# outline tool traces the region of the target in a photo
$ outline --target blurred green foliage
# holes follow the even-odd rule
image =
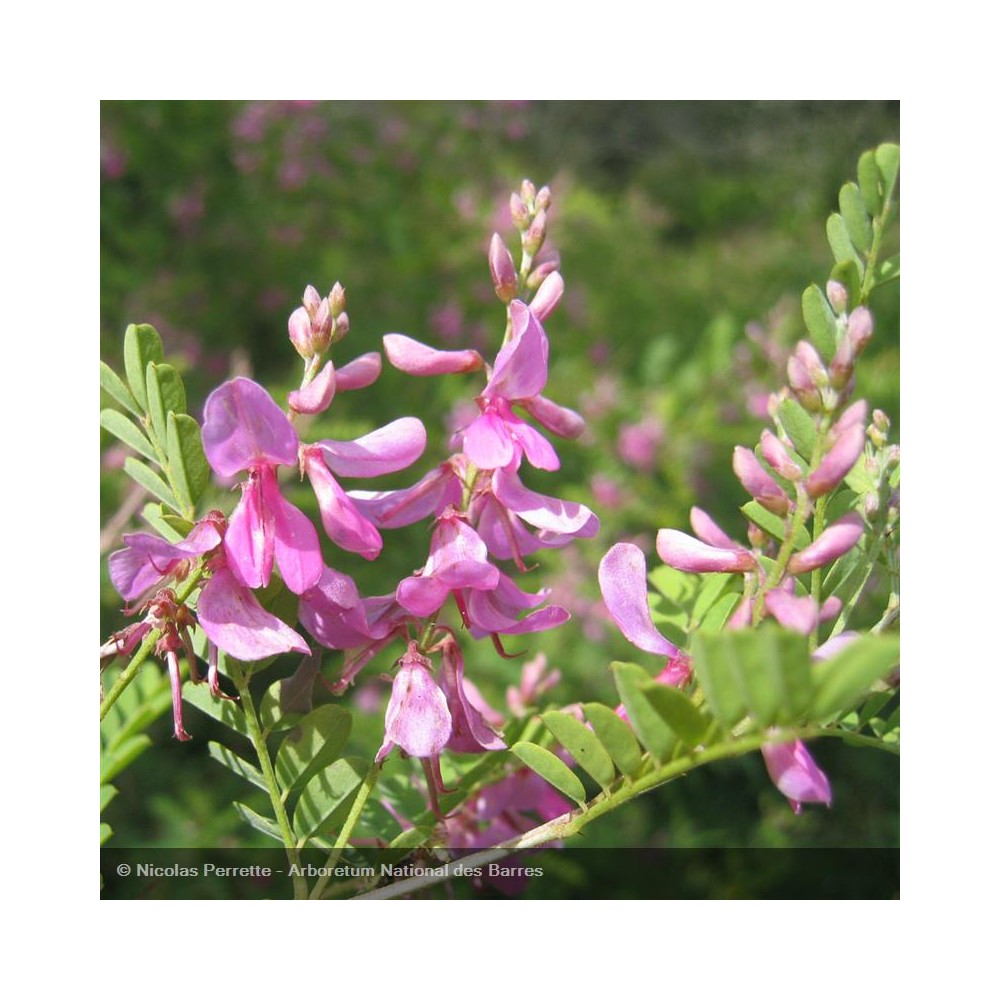
[[[595,565],[610,545],[628,536],[650,544],[657,527],[686,527],[690,505],[701,505],[738,538],[744,495],[730,469],[732,447],[757,440],[767,393],[781,387],[788,350],[805,332],[798,306],[803,287],[826,279],[831,263],[823,226],[862,150],[899,137],[898,103],[706,102],[104,102],[101,121],[102,357],[120,370],[121,337],[128,322],[151,322],[163,336],[167,357],[184,372],[191,414],[198,415],[207,392],[232,373],[250,374],[281,398],[299,383],[299,361],[287,340],[287,319],[308,283],[325,293],[337,279],[347,288],[352,333],[333,351],[336,364],[380,347],[383,332],[401,331],[439,347],[475,346],[491,359],[503,334],[503,309],[492,293],[484,251],[494,230],[514,246],[506,199],[524,176],[553,189],[548,245],[560,252],[567,296],[546,325],[552,347],[547,395],[589,417],[586,437],[559,445],[562,471],[524,476],[539,491],[589,503],[603,519],[598,538],[542,557],[535,579],[573,612],[574,621],[556,633],[522,638],[511,649],[543,650],[564,676],[553,700],[616,700],[607,664],[636,653],[603,619]],[[794,817],[756,756],[697,772],[594,825],[591,841],[603,844],[802,846],[898,844],[898,760],[826,742],[813,753],[834,782],[835,808]],[[120,792],[104,812],[118,843],[196,845],[251,837],[230,806],[238,783],[204,751],[217,726],[188,707],[192,744],[174,744],[165,718],[149,730],[154,746],[114,780]],[[376,482],[375,489],[410,483],[447,454],[449,410],[479,389],[475,376],[415,380],[387,367],[373,388],[343,395],[307,431],[308,438],[353,436],[406,414],[420,416],[429,430],[428,452],[415,469]],[[877,333],[859,368],[858,394],[898,418],[899,283],[878,289],[872,301]],[[363,593],[386,591],[427,556],[425,524],[387,534],[384,555],[373,565],[328,548],[328,562],[355,576]],[[114,440],[102,431],[104,548],[140,523],[127,509],[129,487]],[[469,674],[497,706],[520,661],[499,661],[487,642],[468,651]],[[373,753],[389,688],[374,680],[365,691],[375,710],[357,721],[350,752]],[[102,561],[102,638],[121,625],[120,605]],[[308,486],[288,485],[288,497],[314,516],[317,508]],[[206,505],[232,509],[233,498],[220,489]],[[332,674],[341,654],[330,653],[323,668]],[[265,670],[261,684],[291,670]],[[390,665],[377,659],[367,677]]]

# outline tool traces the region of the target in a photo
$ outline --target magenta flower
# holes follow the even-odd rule
[[[169,577],[179,580],[184,578],[190,570],[193,560],[217,547],[222,540],[225,520],[219,512],[214,511],[205,518],[197,522],[183,541],[173,544],[160,537],[145,533],[127,534],[123,539],[127,548],[112,553],[108,561],[110,577],[114,586],[127,602],[133,602]]]
[[[432,536],[430,553],[426,564],[419,573],[403,580],[397,587],[396,598],[400,605],[418,617],[429,617],[440,608],[450,593],[465,589],[491,591],[499,585],[500,571],[488,561],[487,547],[481,538],[469,525],[464,515],[453,509],[448,509],[438,519]]]
[[[500,649],[495,637],[499,635],[518,635],[532,633],[557,627],[569,620],[570,616],[566,609],[555,605],[543,608],[538,608],[548,597],[551,589],[545,588],[533,594],[522,591],[507,574],[500,573],[497,585],[491,589],[478,589],[468,588],[455,594],[455,599],[463,618],[473,637],[478,639],[490,634]],[[523,617],[519,617],[522,611],[537,608]]]
[[[765,745],[761,751],[771,780],[788,799],[795,814],[801,813],[803,803],[810,802],[823,803],[829,808],[832,802],[832,792],[829,780],[810,755],[801,740],[790,742]]]
[[[452,722],[446,696],[433,677],[428,659],[417,651],[416,643],[410,642],[408,650],[400,660],[385,718],[385,733],[384,740],[376,756],[376,762],[382,762],[396,745],[411,756],[422,758],[437,757],[447,744],[452,732]]]
[[[309,518],[282,497],[277,482],[278,465],[296,466],[298,459],[298,437],[292,424],[263,388],[246,378],[236,378],[215,389],[206,402],[202,436],[208,462],[220,476],[231,476],[241,471],[248,472],[239,503],[230,520],[224,542],[229,569],[239,584],[254,589],[268,585],[275,560],[289,589],[300,594],[316,583],[323,569],[318,536]]]
[[[376,558],[383,546],[379,531],[341,486],[334,476],[372,477],[397,471],[410,465],[422,454],[426,444],[426,431],[417,418],[407,417],[399,419],[360,438],[350,441],[322,440],[301,449],[301,464],[317,496],[322,522],[327,535],[340,547],[369,559]]]
[[[481,700],[481,696],[464,676],[464,662],[458,643],[449,636],[442,644],[442,665],[440,683],[446,697],[452,724],[452,733],[445,747],[451,751],[466,753],[480,753],[487,750],[498,750],[507,749],[503,739],[489,726],[483,713],[472,701]]]

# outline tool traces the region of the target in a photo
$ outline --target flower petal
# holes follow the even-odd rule
[[[281,409],[261,386],[247,378],[236,378],[222,385],[211,393],[205,404],[202,437],[207,459],[215,472],[221,476],[230,476],[257,465],[266,464],[295,465],[298,454],[298,438],[294,428]]]
[[[793,555],[788,564],[788,571],[792,576],[811,571],[832,562],[854,547],[864,533],[864,524],[858,513],[850,512],[823,531],[817,540],[799,552]]]
[[[421,420],[411,417],[403,417],[353,441],[320,440],[313,447],[320,449],[331,470],[338,476],[359,477],[371,477],[395,472],[407,467],[419,458],[426,446],[426,432]]]
[[[239,660],[252,661],[294,650],[303,653],[309,653],[309,647],[297,633],[277,617],[263,609],[250,590],[242,586],[228,569],[223,568],[216,571],[200,593],[198,604],[198,621],[208,638],[223,651]]]
[[[272,466],[262,472],[263,499],[273,524],[275,557],[285,583],[292,592],[299,594],[315,585],[319,579],[324,567],[318,535],[314,526],[307,516],[283,497],[278,486],[276,474]]]
[[[514,470],[498,469],[492,477],[494,495],[502,504],[532,526],[555,533],[578,535],[591,538],[598,530],[597,519],[586,506],[537,493],[525,487]]]
[[[273,567],[274,553],[273,521],[266,514],[259,473],[254,472],[246,483],[241,484],[242,496],[229,521],[224,541],[228,567],[238,582],[244,586],[254,589],[266,586],[270,579]]]
[[[513,331],[511,338],[501,349],[496,358],[492,374],[483,393],[486,398],[502,397],[508,400],[521,400],[536,396],[545,386],[547,378],[548,342],[541,324],[528,306],[518,299],[510,303],[510,313]]]
[[[348,391],[364,388],[374,383],[381,373],[381,356],[376,352],[369,352],[340,367],[336,372],[336,385],[337,391]]]
[[[318,500],[322,522],[327,535],[340,547],[348,551],[355,552],[370,560],[376,558],[382,548],[382,539],[377,529],[364,517],[333,476],[317,448],[311,447],[303,450],[302,457],[303,465]]]
[[[555,403],[540,394],[527,399],[519,400],[519,404],[533,417],[548,430],[562,437],[572,439],[579,437],[585,429],[586,424],[584,418],[573,410]]]
[[[325,566],[317,585],[303,593],[299,605],[299,614],[301,622],[317,641],[331,649],[348,649],[362,645],[376,637],[367,623],[366,610],[354,581],[348,576]]]
[[[701,542],[682,532],[672,529],[662,529],[657,534],[656,547],[661,559],[670,566],[683,571],[700,573],[713,572],[743,572],[753,569],[757,563],[749,551],[744,549],[718,548]]]
[[[424,658],[416,659],[417,653],[411,661],[405,656],[393,683],[391,695],[385,718],[385,738],[375,760],[383,761],[395,744],[412,757],[424,758],[439,755],[447,743],[452,731],[452,722],[446,697],[423,662]]]
[[[626,639],[641,650],[673,658],[679,652],[676,646],[659,633],[652,622],[647,595],[647,570],[645,556],[637,546],[629,543],[618,543],[611,548],[601,561],[598,575],[601,592],[608,611]]]
[[[832,791],[828,778],[815,762],[801,741],[797,740],[793,742],[761,747],[769,776],[779,790],[788,798],[795,813],[801,812],[801,804],[805,802],[823,803],[829,807],[832,802]]]
[[[312,379],[306,387],[288,393],[288,403],[290,408],[297,412],[307,414],[315,414],[325,411],[333,400],[338,384],[338,374],[335,370],[332,362],[328,361],[319,373]]]
[[[390,363],[398,369],[412,375],[425,376],[475,371],[480,370],[485,365],[482,357],[476,350],[445,351],[434,349],[402,334],[390,333],[383,336],[383,343],[386,355]]]
[[[414,485],[405,489],[379,492],[371,491],[349,491],[347,495],[367,519],[380,528],[396,528],[415,523],[431,515],[439,515],[449,505],[458,505],[462,495],[462,484],[451,463],[444,463],[426,475]]]
[[[463,452],[477,466],[482,469],[493,469],[508,465],[515,457],[515,448],[505,420],[498,414],[492,411],[487,411],[476,418],[463,432]]]

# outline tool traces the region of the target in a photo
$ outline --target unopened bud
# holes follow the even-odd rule
[[[853,468],[864,448],[865,436],[862,424],[854,423],[849,426],[837,439],[819,464],[818,468],[806,479],[806,488],[809,496],[815,498],[831,492]]]
[[[541,323],[555,310],[564,292],[564,282],[559,272],[555,271],[546,278],[530,303],[530,309]]]
[[[863,511],[866,518],[869,522],[873,522],[878,514],[879,506],[879,499],[877,493],[869,492],[864,495],[863,502]]]
[[[884,411],[879,409],[875,409],[872,414],[872,418],[874,426],[883,433],[887,433],[891,426],[891,421]]]
[[[346,310],[346,292],[342,285],[338,282],[336,282],[330,292],[328,298],[331,314],[335,317]]]
[[[536,189],[534,184],[527,178],[522,181],[520,192],[520,196],[524,203],[531,209],[534,205],[536,194]]]
[[[750,523],[747,532],[747,536],[752,548],[757,549],[763,549],[768,541],[769,537],[765,531],[755,524]]]
[[[526,252],[532,255],[537,254],[545,240],[547,219],[546,213],[543,209],[536,214],[522,239],[522,244]]]
[[[535,197],[535,205],[536,209],[547,210],[551,204],[551,189],[547,186],[543,186],[537,193]]]
[[[305,290],[302,297],[303,304],[310,316],[314,315],[315,311],[319,306],[321,301],[321,297],[316,289],[312,286],[308,285]]]
[[[289,337],[297,353],[306,361],[315,355],[313,346],[312,323],[306,307],[299,307],[290,316],[288,322]]]
[[[551,258],[539,263],[529,275],[526,281],[527,288],[534,290],[538,288],[548,276],[559,268],[560,264],[559,254],[554,254]]]
[[[332,342],[335,343],[341,340],[349,332],[350,328],[349,316],[346,312],[342,312],[337,316],[333,325]]]
[[[789,511],[790,505],[789,499],[783,490],[764,469],[752,451],[742,446],[734,448],[733,467],[735,474],[749,494],[765,508],[779,516],[784,516]]]
[[[784,478],[794,481],[800,479],[803,472],[791,457],[784,445],[772,432],[765,430],[761,436],[761,453],[768,463],[774,468],[776,472]]]
[[[499,299],[506,304],[513,300],[518,294],[518,280],[512,256],[502,240],[499,234],[494,233],[490,243],[488,255],[489,266],[494,288]]]
[[[893,445],[886,449],[885,457],[885,461],[887,468],[894,468],[900,464],[901,456],[900,445]]]
[[[873,321],[870,311],[864,307],[860,307],[852,311],[848,319],[847,339],[851,341],[852,347],[855,357],[860,355],[873,335]]]
[[[516,228],[522,232],[528,228],[531,219],[530,214],[523,201],[517,193],[512,193],[510,200],[510,211],[513,223]]]
[[[847,290],[843,285],[838,282],[832,280],[827,282],[826,289],[826,296],[834,312],[838,314],[843,314],[847,309],[849,302],[849,298]]]

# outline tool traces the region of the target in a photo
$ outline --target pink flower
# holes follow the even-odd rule
[[[295,466],[298,461],[298,436],[288,419],[263,388],[247,378],[236,378],[215,389],[206,402],[202,436],[208,462],[219,476],[230,476],[246,470],[249,478],[242,484],[242,497],[230,520],[224,542],[229,569],[239,584],[254,589],[268,585],[275,560],[289,589],[299,594],[316,583],[323,569],[318,536],[309,518],[282,497],[277,482],[277,465]]]
[[[385,734],[383,742],[376,756],[376,763],[384,760],[396,745],[406,753],[417,758],[437,757],[451,738],[452,724],[446,696],[434,679],[428,659],[417,651],[416,643],[411,642],[406,653],[400,660],[385,718]]]
[[[801,740],[790,742],[765,745],[761,751],[770,777],[779,790],[787,797],[792,808],[796,814],[802,813],[802,803],[811,802],[822,803],[829,807],[832,802],[832,792],[829,780],[810,755]]]

